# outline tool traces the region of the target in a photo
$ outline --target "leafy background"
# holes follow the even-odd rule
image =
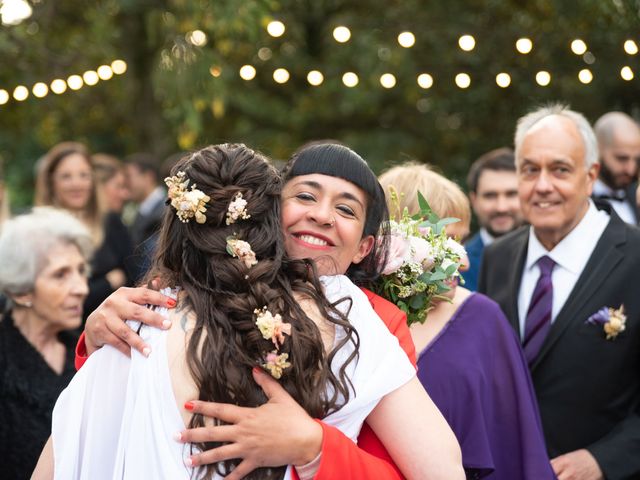
[[[0,107],[0,150],[14,209],[31,203],[35,161],[55,143],[71,139],[86,142],[92,149],[122,156],[136,151],[152,151],[161,160],[174,152],[222,141],[242,141],[277,159],[286,159],[300,144],[313,139],[338,139],[363,155],[377,172],[407,158],[434,164],[452,178],[462,180],[470,163],[486,150],[511,144],[515,120],[534,106],[551,101],[566,101],[593,121],[603,113],[616,108],[640,117],[640,55],[630,56],[621,47],[627,38],[640,43],[640,0],[536,0],[524,2],[504,0],[430,1],[406,0],[30,0],[34,15],[17,26],[0,26],[0,87],[11,92],[16,85],[30,86],[90,70],[120,57],[128,63],[127,73],[97,85],[39,99],[30,96],[25,102],[10,101]],[[593,63],[571,52],[569,46],[574,37],[586,41]],[[522,35],[533,39],[534,49],[528,56],[517,53],[513,44]],[[331,35],[337,25],[347,25],[353,34],[349,42],[339,45]],[[397,35],[406,29],[416,35],[416,45],[408,50],[397,45]],[[287,25],[283,37],[270,38],[265,26],[275,18]],[[476,40],[475,50],[466,53],[457,46],[461,34],[472,34]],[[292,78],[283,86],[272,81],[273,69],[287,67]],[[243,64],[252,64],[258,72],[253,81],[242,81],[237,72]],[[197,29],[207,33],[207,43],[199,48],[188,41],[189,32]],[[424,90],[415,83],[418,73],[429,72],[435,79],[432,89]],[[312,69],[320,70],[326,79],[320,87],[311,87],[305,76]],[[512,75],[512,85],[504,90],[495,86],[495,75],[504,70]],[[340,79],[345,71],[357,72],[361,82],[354,88],[346,88]],[[533,79],[538,70],[548,70],[553,75],[549,87],[539,87]],[[458,71],[470,74],[473,84],[464,91],[452,81]],[[378,77],[388,71],[398,78],[394,89],[381,88]],[[586,86],[577,81],[577,71],[588,67],[594,73],[594,81]],[[627,64],[637,73],[631,82],[622,81],[619,72]]]

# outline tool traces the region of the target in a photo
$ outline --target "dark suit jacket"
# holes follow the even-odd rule
[[[478,279],[484,246],[480,233],[478,232],[464,244],[469,259],[470,265],[468,270],[462,273],[465,282],[464,287],[472,291],[477,291]]]
[[[599,204],[598,208],[608,210],[611,219],[573,290],[554,322],[531,371],[541,414],[547,447],[551,458],[581,448],[587,448],[596,459],[608,480],[640,479],[640,283],[637,276],[640,271],[640,229],[625,224],[608,205]],[[528,227],[523,227],[496,241],[484,251],[484,265],[480,272],[479,290],[498,302],[514,328],[519,331],[517,300],[528,244]],[[606,340],[602,326],[584,323],[589,317],[603,307],[619,307],[623,304],[627,315],[626,330],[612,340]]]
[[[165,199],[161,198],[156,203],[151,211],[147,215],[143,215],[138,212],[130,228],[132,239],[136,250],[140,247],[143,242],[156,232],[159,228],[165,208]]]

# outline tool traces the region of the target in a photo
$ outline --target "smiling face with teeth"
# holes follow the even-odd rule
[[[352,183],[340,178],[319,174],[310,174],[295,177],[285,184],[282,194],[282,225],[287,253],[293,258],[310,258],[316,260],[319,274],[323,275],[344,274],[352,263],[359,263],[371,250],[374,240],[372,235],[363,237],[368,199],[364,191]]]
[[[531,127],[524,137],[516,159],[519,181],[518,188],[521,206],[525,218],[533,227],[537,237],[548,250],[553,249],[580,221],[587,211],[594,182],[598,175],[599,165],[595,164],[588,168],[585,164],[585,145],[575,124],[568,118],[551,114]]]

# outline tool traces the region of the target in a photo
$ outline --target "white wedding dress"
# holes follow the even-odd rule
[[[54,408],[52,432],[56,480],[92,480],[191,479],[192,470],[183,463],[190,452],[190,447],[174,441],[173,435],[185,427],[172,387],[166,349],[166,331],[147,327],[141,329],[141,335],[153,350],[148,359],[133,350],[130,358],[108,345],[92,355],[60,396]],[[327,298],[332,302],[350,296],[353,302],[348,318],[360,336],[359,359],[349,364],[347,371],[355,391],[343,408],[323,419],[327,424],[335,426],[355,442],[364,421],[383,396],[408,382],[415,374],[415,370],[397,341],[373,310],[365,294],[345,276],[321,277]],[[354,347],[349,343],[339,351],[333,364],[341,366]],[[336,340],[345,333],[336,326]],[[288,467],[285,479],[292,477]],[[338,307],[345,310],[347,301]]]

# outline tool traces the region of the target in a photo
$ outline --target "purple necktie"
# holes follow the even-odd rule
[[[532,364],[540,350],[551,325],[553,298],[552,272],[556,263],[549,256],[544,256],[539,259],[537,263],[540,269],[540,274],[531,299],[525,322],[525,332],[523,346],[525,356],[529,365]]]

